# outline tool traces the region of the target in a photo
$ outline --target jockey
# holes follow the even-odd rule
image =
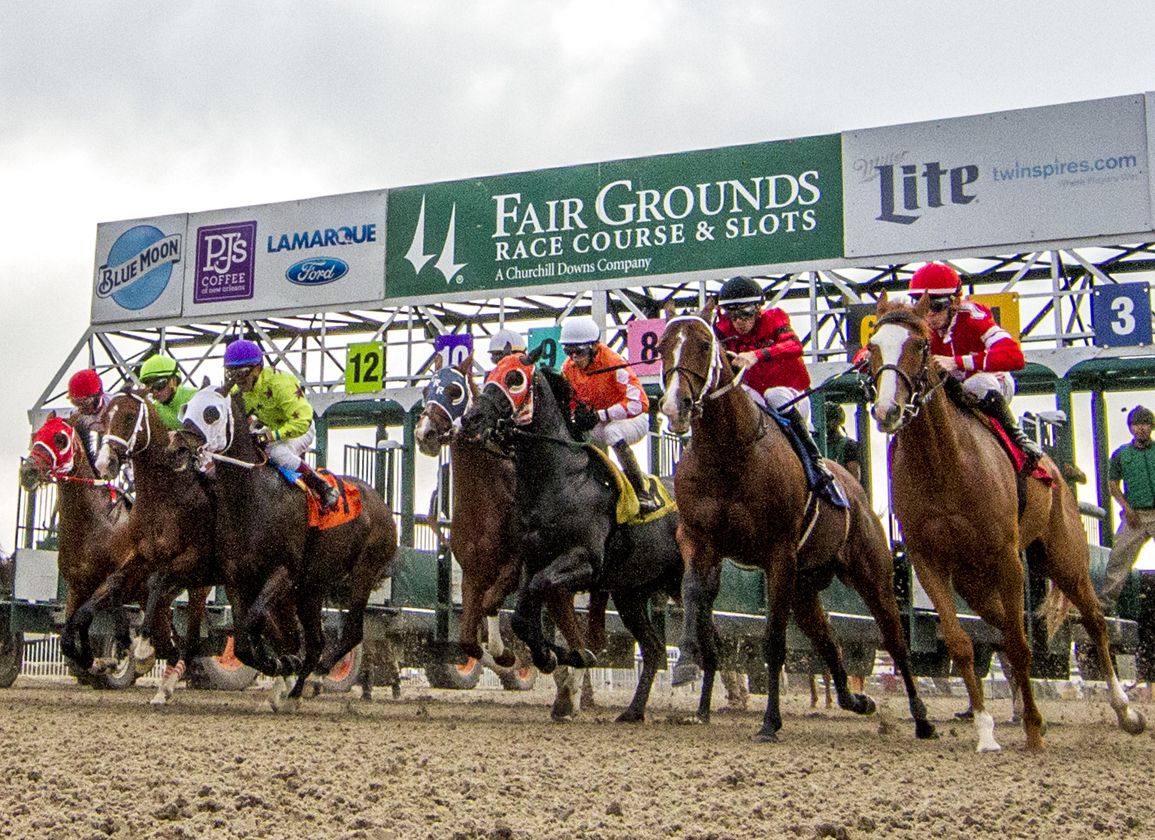
[[[334,509],[339,501],[339,493],[310,467],[303,456],[315,439],[314,414],[300,384],[292,374],[265,367],[260,349],[253,341],[238,339],[229,344],[224,355],[225,384],[234,386],[241,392],[246,412],[257,419],[253,432],[265,446],[266,454],[271,462],[287,470],[298,472],[307,486],[320,499],[324,510]]]
[[[652,512],[660,507],[660,501],[650,492],[644,475],[630,447],[644,438],[649,430],[649,401],[636,375],[622,357],[600,341],[601,330],[591,317],[568,317],[562,325],[560,342],[567,357],[561,371],[572,387],[577,404],[573,409],[577,424],[591,426],[590,437],[594,441],[612,448],[623,471],[637,494],[642,513]]]
[[[166,428],[174,430],[181,428],[180,410],[196,392],[193,388],[182,384],[177,362],[169,356],[157,353],[145,360],[140,368],[139,377],[142,383],[149,391],[149,398]]]
[[[492,363],[496,365],[502,358],[515,352],[522,353],[526,352],[527,344],[523,336],[516,331],[509,329],[500,329],[489,341],[489,352]]]
[[[75,408],[67,419],[68,423],[86,439],[94,432],[100,432],[100,415],[110,400],[103,389],[102,381],[94,369],[84,369],[74,374],[70,379],[68,385],[68,399]]]
[[[817,491],[832,483],[833,479],[810,432],[810,404],[808,399],[797,398],[810,387],[810,376],[802,359],[803,347],[791,326],[788,313],[777,307],[761,307],[764,297],[761,287],[749,277],[737,276],[724,281],[717,299],[722,312],[715,324],[715,331],[737,367],[746,369],[742,385],[761,397],[769,406],[788,420],[818,471]],[[795,400],[786,411],[778,411],[784,404]]]
[[[1025,361],[1021,348],[1011,335],[997,324],[990,309],[979,303],[962,300],[962,287],[958,273],[948,264],[931,262],[918,269],[911,278],[909,293],[916,303],[923,295],[930,298],[925,320],[931,329],[931,352],[938,369],[961,381],[964,391],[975,398],[977,408],[1003,426],[1013,441],[1028,458],[1023,471],[1030,472],[1043,454],[1037,443],[1023,432],[1008,404],[1015,393],[1015,382],[1010,372],[1024,368]]]

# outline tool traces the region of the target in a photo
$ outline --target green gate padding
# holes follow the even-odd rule
[[[392,581],[392,594],[390,602],[393,606],[407,606],[433,608],[437,602],[437,555],[435,551],[418,549],[400,545]]]
[[[761,616],[765,615],[765,600],[764,577],[761,570],[743,570],[727,560],[723,566],[719,592],[715,605],[716,611]],[[869,612],[857,593],[836,579],[821,593],[821,601],[826,611],[868,616]]]

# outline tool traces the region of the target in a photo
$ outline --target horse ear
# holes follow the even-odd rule
[[[705,305],[701,311],[700,315],[708,323],[712,324],[715,318],[718,301],[716,296],[710,296],[707,300]]]
[[[432,369],[435,372],[440,371],[444,365],[444,358],[441,353],[437,353],[434,355]]]
[[[133,385],[130,380],[126,380],[122,386],[120,392],[122,394],[132,394],[135,390]]]
[[[876,313],[880,314],[889,308],[889,299],[886,291],[882,289],[876,304]]]
[[[921,317],[925,317],[929,310],[930,300],[930,295],[926,294],[922,294],[914,308],[914,313]]]
[[[55,410],[51,410],[47,416],[46,420],[52,420],[57,418],[57,413]]]
[[[209,377],[205,375],[202,380],[201,389],[208,388],[211,384]]]
[[[218,394],[222,396],[228,396],[231,389],[231,386],[227,384],[223,384],[215,389]]]
[[[536,364],[540,359],[545,349],[545,345],[543,342],[522,357],[524,363],[531,364]]]
[[[473,350],[468,355],[463,358],[454,368],[464,375],[468,375],[472,369],[474,359]]]
[[[664,304],[661,311],[662,318],[667,321],[675,317],[676,312],[674,300],[670,297]]]

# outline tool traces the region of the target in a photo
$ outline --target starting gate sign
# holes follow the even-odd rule
[[[382,390],[385,367],[385,347],[383,342],[351,343],[347,348],[345,371],[345,390],[349,393],[367,393]]]
[[[634,319],[627,324],[627,346],[628,356],[633,372],[639,376],[658,375],[662,369],[657,349],[658,343],[665,329],[665,321],[660,318],[656,319]]]
[[[527,344],[527,351],[532,352],[537,346],[542,346],[543,350],[539,363],[556,371],[560,371],[564,359],[561,350],[560,340],[561,326],[544,327],[532,328],[528,331]]]
[[[433,343],[434,350],[441,358],[444,367],[457,366],[473,352],[473,335],[466,333],[461,334],[444,334],[436,336]]]
[[[1095,287],[1092,302],[1092,317],[1094,328],[1094,343],[1101,347],[1115,347],[1148,345],[1152,343],[1152,330],[1149,285],[1144,282],[1135,283],[1109,284]]]

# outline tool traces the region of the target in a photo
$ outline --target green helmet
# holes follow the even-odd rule
[[[165,354],[156,354],[145,360],[140,369],[140,378],[143,383],[147,384],[151,381],[167,379],[178,374],[178,367],[175,360]]]

